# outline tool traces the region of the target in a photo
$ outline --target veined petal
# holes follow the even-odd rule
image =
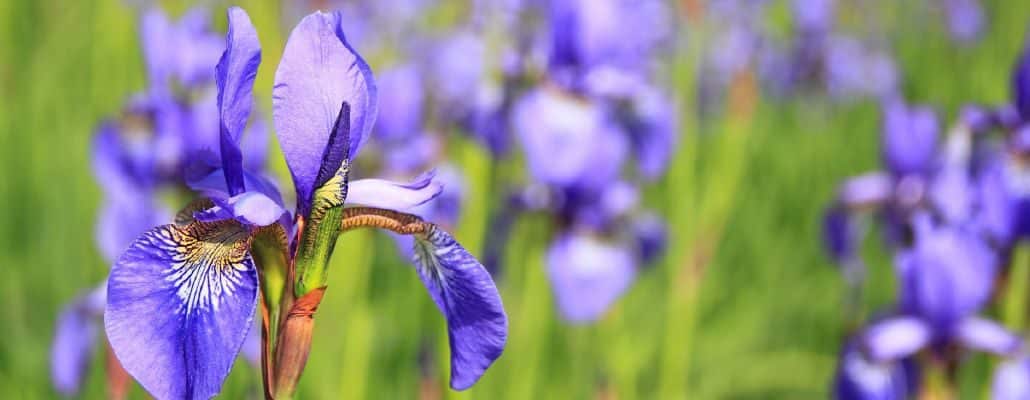
[[[508,323],[499,294],[489,274],[481,264],[447,233],[434,226],[424,237],[416,237],[414,259],[418,272],[430,295],[446,318],[451,352],[451,387],[457,390],[463,390],[473,385],[501,354],[506,343]]]
[[[340,149],[329,148],[331,143],[336,147],[345,146],[348,157],[354,157],[370,131],[376,116],[376,91],[371,70],[362,58],[349,46],[342,32],[341,14],[316,12],[304,18],[292,32],[285,47],[275,78],[273,93],[273,117],[278,138],[297,190],[298,209],[304,212],[310,207],[312,193],[322,177],[327,179],[338,170],[343,160],[340,156],[325,157],[329,155],[344,155]],[[338,126],[342,127],[347,140],[332,140]],[[328,176],[320,171],[328,171]]]
[[[590,322],[599,319],[624,292],[636,278],[637,270],[633,249],[629,246],[622,246],[617,243],[607,243],[598,238],[586,234],[574,233],[563,233],[552,245],[547,254],[547,270],[559,308],[564,318],[571,322]]]
[[[1008,330],[995,322],[985,319],[971,316],[960,323],[957,332],[958,338],[966,347],[1003,356],[1013,355],[1022,348],[1022,337]]]
[[[363,179],[350,182],[349,184],[346,202],[350,204],[357,204],[387,209],[404,211],[423,204],[437,197],[443,189],[443,185],[433,180],[434,174],[430,172],[421,176],[412,182],[407,184],[398,183],[379,179]]]
[[[875,361],[882,361],[897,360],[909,356],[923,347],[929,342],[931,334],[929,326],[917,318],[911,317],[897,317],[878,323],[869,328],[864,335],[864,343],[871,359]]]
[[[257,300],[257,274],[249,252],[250,232],[234,220],[215,223],[191,223],[187,225],[163,225],[145,233],[125,252],[112,270],[108,283],[108,304],[104,315],[106,332],[115,354],[127,371],[153,396],[160,399],[209,398],[218,393],[250,328]]]

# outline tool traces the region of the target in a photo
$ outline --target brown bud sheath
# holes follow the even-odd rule
[[[314,322],[313,316],[324,295],[325,286],[311,291],[295,301],[284,319],[279,331],[278,343],[275,350],[276,354],[274,385],[276,399],[288,399],[292,397],[309,355]]]

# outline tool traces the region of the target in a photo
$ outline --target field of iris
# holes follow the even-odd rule
[[[509,318],[510,331],[505,352],[470,391],[448,390],[448,349],[445,322],[390,236],[370,231],[347,232],[340,237],[331,266],[326,296],[318,310],[311,356],[296,394],[300,398],[471,398],[494,399],[563,398],[631,399],[636,398],[828,398],[839,352],[853,321],[845,321],[847,285],[820,243],[823,213],[844,178],[880,168],[880,105],[869,97],[833,101],[820,92],[777,97],[743,73],[729,86],[725,109],[700,115],[697,94],[703,85],[699,62],[716,37],[694,15],[698,2],[676,4],[676,40],[659,81],[678,109],[679,137],[666,174],[641,188],[641,202],[666,221],[666,252],[639,272],[639,278],[603,317],[594,324],[568,324],[558,314],[545,267],[549,236],[555,228],[544,212],[518,219],[504,248],[502,272],[494,276]],[[103,194],[91,170],[90,144],[98,122],[120,111],[129,95],[144,88],[147,79],[138,36],[138,6],[118,0],[0,2],[0,193],[4,219],[0,227],[0,386],[8,399],[58,398],[51,382],[49,355],[57,316],[63,306],[105,278],[109,268],[93,237]],[[1010,74],[1030,26],[1030,7],[1021,0],[983,1],[986,19],[980,37],[967,44],[952,40],[939,12],[928,12],[925,2],[841,1],[837,14],[843,26],[864,26],[874,20],[898,67],[901,91],[910,102],[933,105],[945,121],[953,121],[962,104],[1003,104],[1010,98]],[[466,178],[465,197],[453,234],[474,254],[481,257],[495,227],[490,218],[505,200],[497,179],[521,180],[527,175],[521,155],[495,164],[489,151],[465,134],[446,133],[446,156]],[[264,57],[255,82],[256,107],[270,117],[273,77],[287,37],[302,14],[274,0],[240,0],[260,34]],[[863,243],[869,272],[859,307],[868,316],[894,301],[895,285],[889,256],[875,238]],[[975,355],[958,370],[960,398],[987,398],[994,360]],[[241,360],[227,379],[221,398],[261,398],[260,372]],[[81,392],[83,398],[105,398],[104,351],[97,351]],[[463,0],[434,6],[424,17],[428,25],[448,25],[460,18]],[[789,1],[770,1],[765,14],[773,31],[787,31],[791,21]],[[269,136],[272,172],[284,183],[291,177],[273,134]],[[361,49],[375,74],[396,55]],[[225,32],[224,3],[203,2],[210,9],[215,30]],[[188,7],[164,1],[170,15],[181,15]],[[135,385],[129,397],[145,398],[145,392]]]

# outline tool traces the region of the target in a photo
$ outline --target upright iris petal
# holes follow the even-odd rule
[[[886,104],[884,110],[882,139],[883,143],[883,157],[890,171],[898,175],[927,173],[932,167],[933,156],[936,152],[939,127],[936,115],[931,109],[923,107],[911,107],[900,100],[893,100]]]
[[[489,274],[483,266],[445,231],[434,227],[424,236],[416,239],[414,257],[418,272],[430,295],[447,320],[449,340],[451,349],[451,388],[462,390],[473,385],[485,371],[502,353],[507,337],[507,320],[499,294]]]
[[[298,202],[298,211],[305,215],[310,206],[313,192],[318,183],[320,171],[325,170],[335,173],[343,159],[331,159],[329,165],[324,165],[324,155],[335,152],[327,148],[338,125],[347,128],[348,141],[338,145],[348,146],[347,155],[354,157],[370,131],[376,116],[376,90],[371,71],[363,59],[351,49],[343,34],[340,14],[316,12],[304,18],[290,35],[276,74],[273,92],[274,123],[280,143],[295,184]]]
[[[261,50],[257,34],[247,14],[239,7],[232,7],[227,11],[229,28],[226,37],[226,49],[216,67],[217,74],[216,79],[218,90],[217,100],[220,120],[221,159],[230,196],[244,192],[243,162],[239,144],[252,107],[252,92],[254,80],[261,60]]]
[[[209,398],[218,393],[248,332],[257,300],[257,273],[249,252],[250,232],[232,219],[216,223],[195,222],[185,226],[169,225],[158,227],[142,235],[123,255],[113,268],[108,283],[108,302],[104,317],[106,331],[113,350],[124,367],[148,392],[160,399]]]
[[[918,379],[915,364],[907,360],[896,362],[874,362],[867,359],[854,344],[849,343],[841,355],[834,380],[834,398],[841,400],[864,400],[869,399],[900,400],[909,398],[918,392]]]

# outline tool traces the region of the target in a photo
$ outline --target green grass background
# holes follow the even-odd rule
[[[391,239],[371,232],[348,233],[339,240],[325,300],[318,313],[312,355],[298,392],[300,398],[469,398],[492,399],[567,398],[698,398],[705,399],[826,398],[840,340],[846,333],[842,312],[844,284],[818,245],[819,218],[839,179],[877,167],[878,106],[867,101],[833,105],[812,97],[792,100],[759,99],[752,118],[700,120],[689,111],[681,115],[683,131],[671,172],[645,192],[645,203],[667,217],[671,232],[669,255],[648,270],[608,315],[595,326],[568,326],[558,321],[541,260],[550,224],[540,216],[520,221],[508,249],[506,274],[499,284],[511,324],[509,347],[478,385],[464,394],[446,390],[447,358],[445,326],[410,268],[396,254]],[[30,399],[58,397],[49,383],[48,354],[56,314],[64,303],[104,278],[108,267],[97,252],[92,235],[100,193],[89,167],[89,142],[96,121],[119,110],[128,95],[144,87],[134,11],[117,0],[38,1],[0,1],[0,342],[0,398]],[[989,22],[983,39],[971,46],[957,46],[947,38],[938,15],[916,12],[914,2],[863,2],[872,9],[842,9],[845,22],[871,12],[896,52],[908,98],[936,105],[950,121],[963,102],[1000,103],[1008,99],[1008,75],[1030,22],[1030,3],[1010,1],[985,1]],[[470,196],[455,235],[471,249],[481,248],[493,194],[488,155],[472,143],[455,138],[448,151],[470,180]],[[265,54],[255,90],[264,108],[269,108],[272,75],[289,29],[276,0],[242,0],[259,30]],[[868,313],[891,301],[894,286],[887,259],[872,238],[866,244],[871,270],[862,307]],[[691,108],[698,49],[705,44],[698,34],[677,60],[667,81],[685,111]],[[240,362],[226,383],[223,398],[257,397],[257,371]],[[975,357],[962,371],[963,395],[983,396],[992,363]],[[84,389],[85,398],[103,398],[102,351]],[[786,16],[783,0],[774,3],[774,19]],[[222,27],[220,2],[213,13]],[[146,397],[135,387],[133,398]]]

